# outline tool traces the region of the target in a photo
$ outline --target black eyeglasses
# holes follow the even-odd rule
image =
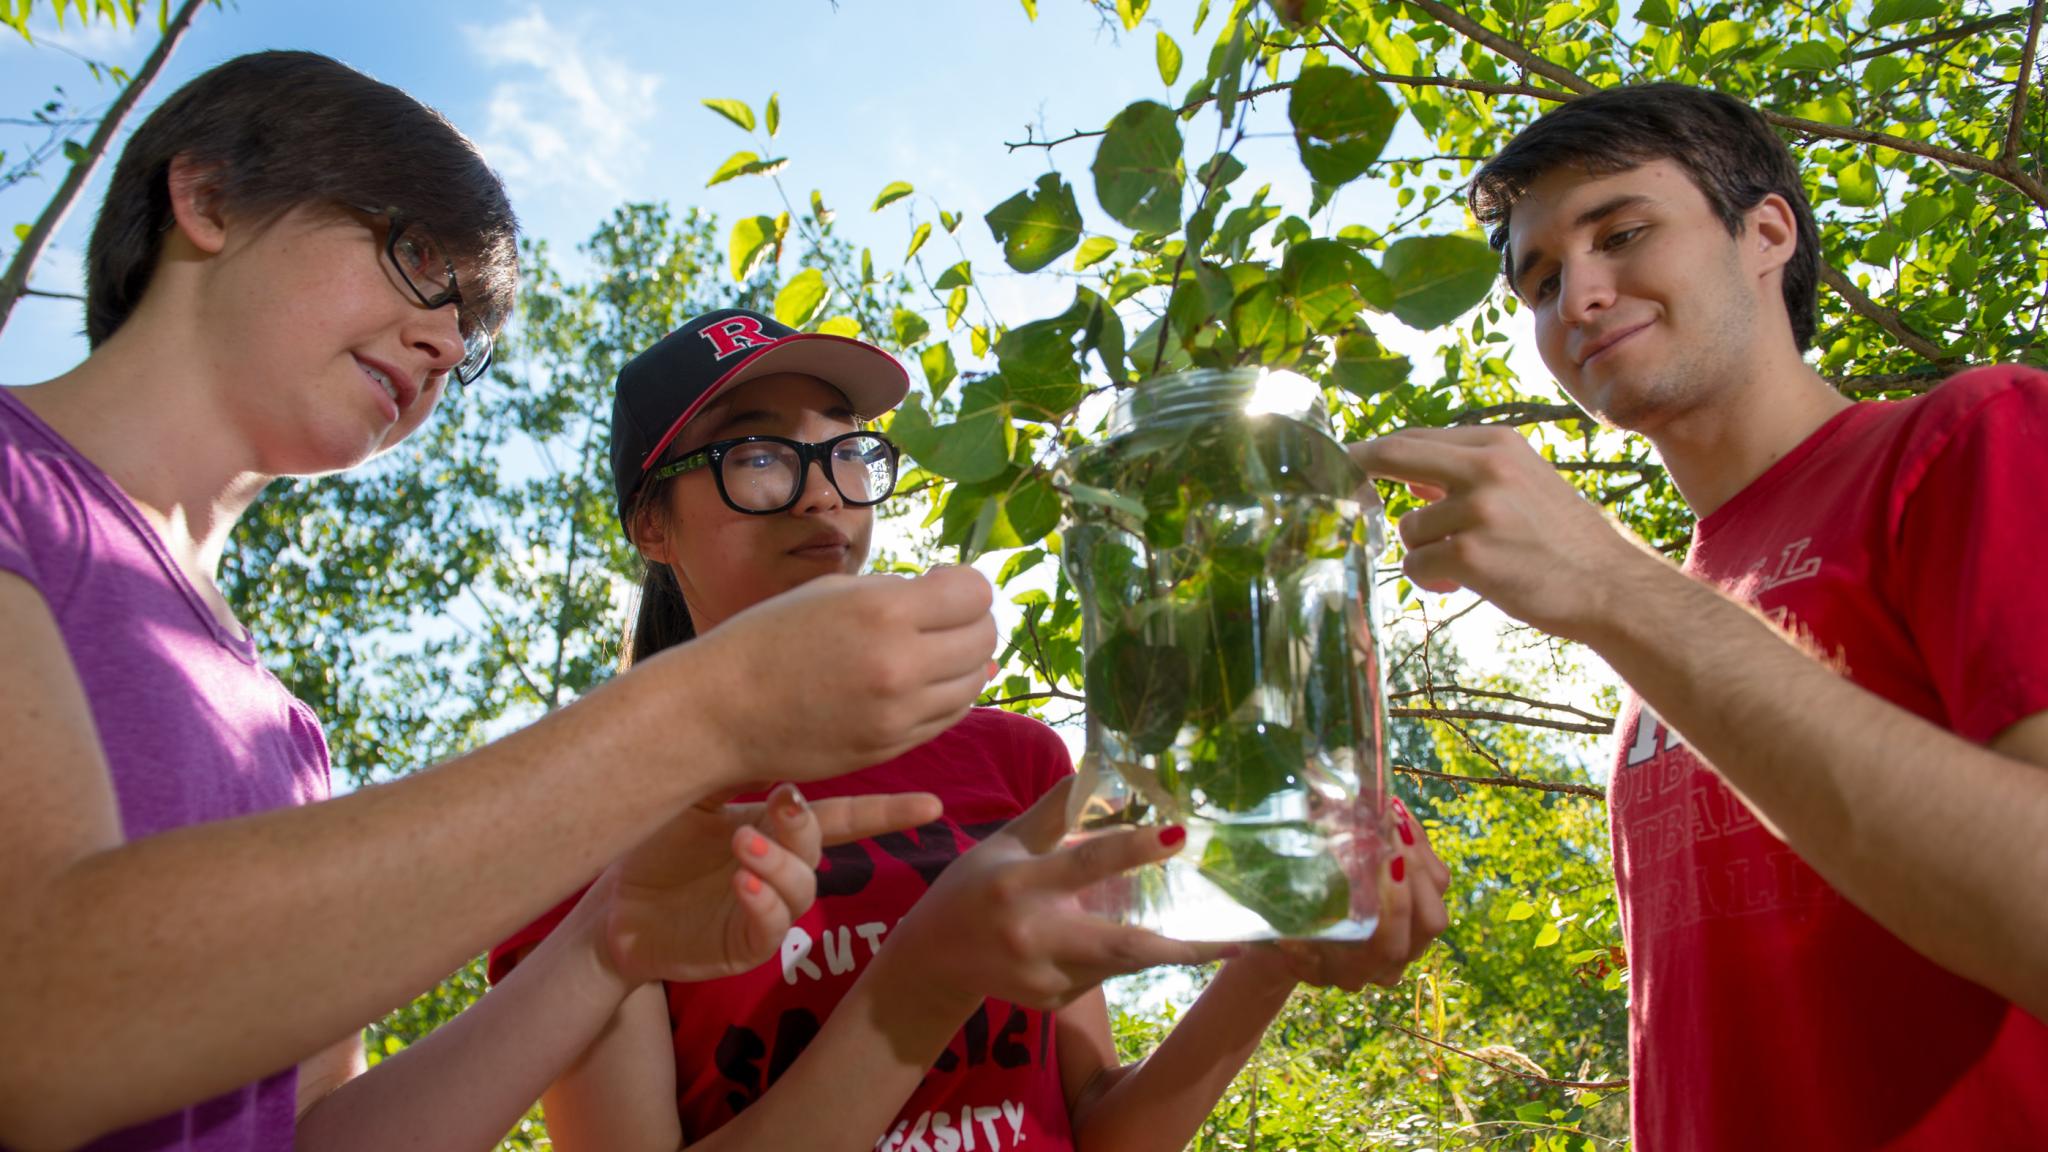
[[[493,353],[494,339],[490,326],[465,313],[454,266],[431,235],[393,211],[357,206],[356,211],[384,219],[387,232],[384,254],[421,306],[430,310],[456,304],[464,352],[463,359],[450,372],[458,384],[471,384],[488,369]]]
[[[862,508],[878,503],[892,493],[897,479],[898,449],[888,438],[872,432],[855,431],[812,444],[774,436],[749,436],[713,442],[651,472],[650,482],[711,466],[720,496],[729,507],[744,514],[763,515],[784,512],[798,503],[812,463],[816,461],[845,504]]]

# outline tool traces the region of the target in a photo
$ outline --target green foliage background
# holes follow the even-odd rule
[[[2041,8],[1961,0],[1783,3],[1607,0],[1202,1],[1192,20],[1168,28],[1137,0],[1093,0],[1111,32],[1149,39],[1164,96],[1105,115],[1105,129],[1017,143],[1045,150],[1048,172],[998,205],[937,204],[907,172],[880,188],[791,192],[774,97],[705,101],[748,140],[709,179],[756,181],[762,211],[727,224],[669,205],[623,204],[584,246],[588,277],[565,278],[544,246],[527,247],[520,316],[502,341],[498,368],[403,450],[360,474],[279,487],[244,522],[226,582],[286,682],[328,719],[338,772],[364,786],[448,757],[572,699],[609,674],[633,571],[609,512],[604,459],[611,378],[624,360],[697,310],[743,302],[815,330],[857,333],[900,352],[924,379],[889,428],[916,463],[891,514],[919,518],[929,543],[883,566],[994,552],[1018,613],[996,699],[1059,721],[1074,716],[1082,691],[1077,608],[1058,568],[1053,460],[1099,432],[1103,393],[1183,365],[1287,365],[1325,386],[1351,437],[1412,425],[1507,423],[1521,428],[1591,497],[1658,546],[1681,548],[1691,521],[1642,443],[1594,427],[1542,380],[1519,377],[1505,355],[1515,310],[1458,196],[1474,166],[1526,122],[1571,94],[1653,78],[1716,86],[1763,108],[1802,158],[1828,261],[1816,366],[1852,395],[1910,393],[1960,366],[1997,359],[2045,363],[2042,157],[2048,111],[2031,93]],[[1625,962],[1608,868],[1602,742],[1616,700],[1564,706],[1583,681],[1579,653],[1529,636],[1505,672],[1480,675],[1459,662],[1442,604],[1393,584],[1399,782],[1455,874],[1453,928],[1398,990],[1377,995],[1298,994],[1195,1143],[1196,1148],[1612,1148],[1626,1143]],[[1281,105],[1315,192],[1307,213],[1287,213],[1234,148]],[[474,966],[371,1031],[373,1059],[415,1040],[481,993]],[[1001,275],[1056,279],[1073,303],[1047,318],[999,314],[983,283]],[[901,216],[904,255],[847,246],[828,203]],[[1171,1006],[1119,1015],[1118,1038],[1135,1058],[1170,1024]],[[1353,219],[1334,192],[1372,184],[1392,193],[1397,219]],[[1441,348],[1422,364],[1387,350],[1394,324],[1431,331]],[[985,226],[1008,267],[977,267],[955,236]],[[1426,154],[1389,155],[1398,125],[1419,128]],[[534,1117],[504,1147],[546,1144]]]

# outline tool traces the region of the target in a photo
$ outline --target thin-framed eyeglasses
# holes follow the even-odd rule
[[[357,207],[358,212],[384,219],[386,231],[385,256],[422,308],[432,310],[455,304],[463,345],[464,357],[450,372],[457,384],[471,384],[487,370],[493,356],[494,337],[489,326],[465,311],[453,262],[447,258],[437,241],[425,230],[394,210]]]
[[[900,450],[884,436],[870,431],[853,431],[813,444],[782,437],[761,435],[715,441],[654,470],[648,478],[652,482],[710,466],[721,498],[733,510],[753,516],[785,512],[799,502],[813,462],[817,464],[847,506],[866,507],[879,503],[894,491]]]

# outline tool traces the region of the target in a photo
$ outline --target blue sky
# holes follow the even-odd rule
[[[940,207],[967,214],[960,236],[983,270],[1000,264],[980,215],[1046,170],[1045,152],[1004,148],[1034,124],[1056,133],[1099,126],[1132,99],[1170,97],[1154,65],[1154,37],[1163,28],[1180,43],[1187,59],[1180,87],[1198,77],[1221,15],[1192,35],[1193,2],[1160,2],[1134,34],[1109,27],[1077,0],[1045,0],[1035,23],[1012,0],[811,0],[734,4],[625,2],[599,5],[356,2],[344,5],[247,0],[202,12],[143,109],[207,66],[246,51],[288,46],[323,51],[405,89],[438,108],[474,138],[506,178],[525,229],[563,253],[624,199],[658,199],[710,209],[725,219],[780,208],[758,177],[705,189],[705,178],[733,150],[756,147],[744,133],[699,105],[703,97],[732,97],[759,106],[779,91],[784,124],[773,150],[794,160],[782,177],[794,197],[820,188],[851,238],[892,260],[908,238],[911,211],[931,220]],[[10,34],[0,40],[0,116],[21,116],[61,83],[78,103],[96,107],[114,96],[59,47],[133,68],[155,41],[153,19],[139,31],[53,27],[47,2],[36,17],[49,45],[31,48]],[[66,302],[24,301],[0,342],[0,383],[29,383],[61,371],[84,354],[76,308]],[[1254,123],[1275,135],[1248,141],[1241,153],[1282,199],[1304,206],[1308,184],[1284,132],[1284,103],[1270,96]],[[40,264],[35,284],[53,290],[78,290],[79,255],[108,165],[104,165]],[[990,303],[1014,323],[1063,305],[1058,285],[985,277]],[[1086,168],[1094,149],[1085,141],[1051,156],[1078,188],[1091,224],[1112,227],[1093,205]],[[9,229],[39,212],[52,184],[33,181],[0,195],[0,225]],[[897,178],[915,182],[919,197],[878,215],[866,210],[878,189]],[[1339,212],[1385,223],[1393,206],[1382,192],[1359,192]],[[0,127],[0,146],[17,155],[29,138],[23,129]],[[1214,126],[1203,119],[1190,126],[1190,139],[1205,139]]]

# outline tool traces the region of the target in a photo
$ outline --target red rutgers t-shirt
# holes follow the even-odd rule
[[[1767,830],[1668,727],[1631,695],[1624,708],[1610,802],[1615,861],[1631,965],[1631,1051],[1635,1146],[1650,1152],[1692,1149],[2018,1149],[2048,1142],[2048,1026],[1998,995],[1927,960],[1850,904]],[[2048,703],[2048,374],[2013,367],[1969,371],[1912,400],[1858,404],[1836,416],[1696,528],[1686,570],[1749,603],[1858,685],[1979,745]],[[1925,789],[1944,788],[1939,764],[1926,765]]]
[[[778,958],[753,971],[720,980],[665,986],[673,1033],[679,1113],[686,1142],[699,1141],[759,1099],[796,1060],[905,914],[951,861],[1016,816],[1073,769],[1065,745],[1048,726],[1027,717],[991,709],[976,709],[940,737],[879,766],[802,787],[810,799],[866,793],[933,791],[945,804],[942,818],[919,828],[827,849],[818,871],[818,899],[788,932]],[[966,1022],[886,1131],[862,1136],[884,1152],[1060,1152],[1073,1144],[1056,1055],[1054,1014],[989,999]],[[517,951],[545,937],[573,905],[573,898],[491,952],[491,980],[501,979]]]

